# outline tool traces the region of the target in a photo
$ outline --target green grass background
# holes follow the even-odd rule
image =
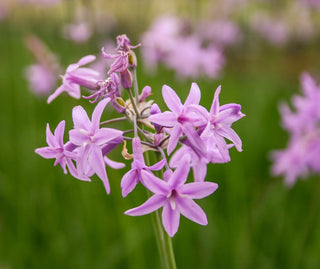
[[[48,121],[52,129],[65,118],[67,131],[72,127],[71,109],[80,103],[91,113],[94,107],[84,100],[78,101],[63,95],[50,104],[31,93],[23,76],[24,67],[34,61],[24,45],[23,38],[31,31],[43,39],[54,52],[58,53],[64,66],[76,61],[84,55],[99,52],[99,36],[95,36],[90,42],[80,46],[61,38],[58,15],[52,22],[39,15],[25,22],[18,17],[24,12],[20,11],[8,20],[0,22],[0,87],[1,91],[0,116],[0,268],[128,268],[132,269],[161,268],[150,216],[134,217],[124,216],[124,211],[140,204],[146,199],[145,192],[141,186],[125,199],[121,197],[120,181],[127,168],[117,171],[107,170],[111,185],[111,195],[107,196],[100,180],[95,177],[91,183],[82,182],[64,174],[59,167],[53,167],[53,160],[44,160],[33,152],[35,148],[45,146],[45,126]],[[252,36],[248,36],[243,45],[227,52],[227,63],[222,76],[217,80],[196,79],[202,91],[201,104],[209,108],[217,85],[222,84],[221,103],[238,102],[247,116],[233,126],[243,140],[243,152],[231,151],[232,162],[225,164],[209,165],[207,179],[219,184],[219,189],[211,196],[198,202],[207,214],[209,225],[203,227],[183,218],[173,242],[178,268],[320,268],[320,185],[319,176],[313,176],[304,181],[299,180],[292,189],[285,189],[282,178],[275,178],[270,175],[269,151],[285,147],[288,136],[281,128],[278,106],[281,101],[289,101],[292,95],[299,92],[299,74],[305,70],[316,72],[320,70],[318,44],[292,45],[282,49],[271,48]],[[140,63],[138,68],[139,86],[150,85],[153,90],[153,98],[165,109],[161,94],[161,86],[166,83],[176,89],[183,100],[187,96],[192,80],[177,80],[172,72],[162,67],[153,75],[147,74]],[[139,34],[135,28],[124,23],[113,32],[113,37],[126,31],[137,42]],[[113,154],[113,159],[121,161],[119,150]]]

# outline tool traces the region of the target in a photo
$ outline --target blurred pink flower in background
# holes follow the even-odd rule
[[[73,23],[65,25],[63,28],[63,36],[67,39],[73,40],[74,42],[81,43],[86,42],[92,35],[93,30],[89,23],[85,22],[76,22],[78,23]]]
[[[197,31],[205,40],[208,40],[213,42],[221,46],[225,46],[234,44],[239,42],[242,38],[242,34],[238,25],[230,20],[224,19],[220,19],[222,20],[212,21],[207,21],[199,24]]]
[[[288,41],[289,31],[287,26],[285,22],[280,19],[270,17],[268,14],[261,12],[256,12],[253,16],[250,21],[252,30],[259,34],[262,37],[274,45],[283,45]]]
[[[55,5],[63,1],[64,0],[18,0],[18,2],[28,4],[38,5],[45,6],[50,6]]]
[[[189,33],[191,29],[190,25],[185,21],[177,17],[167,16],[163,16],[155,19],[148,31],[143,34],[141,43],[143,44],[142,48],[142,52],[145,65],[151,70],[155,70],[157,64],[162,63],[176,71],[177,75],[180,77],[198,77],[203,75],[212,78],[216,78],[221,70],[224,63],[224,57],[220,48],[211,42],[204,47],[204,38],[194,33]]]

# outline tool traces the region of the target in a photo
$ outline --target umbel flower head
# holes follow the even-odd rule
[[[126,211],[125,214],[133,216],[145,215],[162,208],[162,223],[169,236],[174,236],[179,229],[180,214],[201,225],[209,223],[203,209],[193,200],[204,198],[215,192],[218,187],[216,183],[206,181],[207,165],[211,163],[225,163],[230,161],[229,149],[234,147],[239,151],[243,150],[240,138],[232,128],[232,124],[244,116],[241,112],[241,106],[237,104],[219,105],[220,86],[216,91],[210,111],[200,105],[201,92],[199,87],[195,82],[191,84],[190,92],[184,103],[171,87],[164,85],[162,89],[162,96],[169,110],[162,112],[156,102],[149,100],[151,93],[151,87],[145,85],[140,92],[137,86],[136,70],[137,62],[133,50],[141,45],[132,46],[129,38],[125,34],[117,37],[116,54],[107,53],[102,49],[103,57],[113,60],[105,78],[101,78],[96,71],[82,66],[96,60],[91,54],[82,58],[75,64],[69,65],[63,78],[63,84],[48,98],[49,103],[65,90],[71,97],[81,98],[81,86],[89,89],[91,94],[82,98],[89,100],[94,107],[91,120],[84,107],[78,105],[72,109],[73,128],[68,132],[70,141],[63,142],[65,121],[60,121],[53,135],[47,124],[47,147],[36,149],[36,153],[43,157],[56,159],[55,165],[59,164],[66,174],[68,169],[70,174],[77,179],[88,181],[96,174],[101,180],[108,195],[111,191],[106,166],[115,169],[124,168],[124,164],[110,159],[108,154],[124,141],[123,158],[132,160],[131,167],[123,175],[120,185],[123,197],[129,195],[139,183],[154,194],[142,205]],[[109,102],[120,116],[115,118],[110,117],[111,113],[105,113],[110,118],[101,122],[102,115]],[[127,126],[122,129],[111,128],[112,124],[126,121],[131,128]],[[154,164],[150,165],[147,156],[155,152]],[[131,143],[133,155],[128,153],[127,144]],[[193,179],[189,174],[192,167]]]

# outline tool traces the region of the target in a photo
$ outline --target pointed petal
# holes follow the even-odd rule
[[[125,167],[125,164],[120,162],[114,161],[105,156],[104,155],[104,160],[106,164],[110,167],[114,169],[120,169]]]
[[[122,131],[116,129],[110,128],[102,128],[97,130],[94,136],[94,143],[98,145],[102,145],[117,138],[122,136]]]
[[[41,147],[43,148],[39,148],[35,150],[36,153],[42,157],[46,159],[49,159],[56,158],[56,157],[59,153],[60,152],[56,149],[49,147]]]
[[[176,147],[179,141],[180,136],[182,133],[181,127],[178,125],[176,125],[172,130],[170,136],[169,142],[168,144],[167,151],[168,155],[170,155]]]
[[[78,146],[82,146],[84,143],[88,142],[89,138],[88,135],[85,134],[78,129],[73,129],[69,131],[69,138],[72,143]]]
[[[125,197],[134,189],[137,184],[138,184],[139,180],[137,176],[137,174],[135,170],[130,170],[124,175],[121,181],[122,196]]]
[[[55,130],[54,135],[55,136],[58,143],[61,148],[63,148],[64,145],[63,141],[65,126],[65,121],[63,121],[65,120],[61,121],[58,125]]]
[[[99,129],[100,121],[101,116],[107,104],[109,103],[110,99],[111,98],[107,98],[102,100],[101,100],[97,105],[94,110],[92,116],[92,129],[90,129],[94,132]]]
[[[219,111],[219,96],[221,89],[221,84],[216,90],[214,96],[213,102],[210,110],[210,114],[217,115]]]
[[[149,120],[153,123],[157,124],[161,126],[170,127],[172,127],[177,124],[177,116],[173,113],[168,111],[164,111],[166,112],[156,114],[149,116]]]
[[[171,207],[169,202],[166,202],[164,206],[163,205],[162,218],[162,223],[164,227],[164,228],[170,237],[173,237],[176,233],[178,229],[179,225],[180,218],[180,214],[178,210],[177,209],[173,210]]]
[[[194,181],[199,182],[203,182],[205,179],[207,172],[207,163],[204,161],[203,160],[199,160],[196,164],[194,164],[192,168],[193,168],[194,180]]]
[[[184,124],[183,127],[183,131],[187,137],[189,141],[192,146],[192,148],[196,148],[197,149],[204,155],[206,155],[206,147],[204,143],[199,135],[192,125],[188,124]]]
[[[166,195],[169,193],[170,189],[170,187],[167,182],[155,176],[149,171],[142,169],[141,172],[141,183],[148,189],[152,192],[157,194],[161,194]]]
[[[90,165],[94,171],[102,181],[106,190],[107,194],[110,194],[110,187],[106,172],[102,154],[101,149],[97,146],[93,145],[88,160]]]
[[[176,169],[170,177],[168,181],[168,182],[172,187],[172,189],[175,189],[186,182],[190,169],[189,159],[187,158],[183,158],[183,161],[182,161],[180,166]]]
[[[153,171],[157,171],[163,168],[166,163],[166,159],[163,159],[153,165],[148,167],[148,169]]]
[[[199,86],[198,87],[197,83],[192,83],[190,91],[188,96],[184,104],[184,106],[188,106],[189,105],[194,104],[198,105],[200,101],[201,97],[201,92]]]
[[[237,104],[228,104],[220,107],[219,112],[219,116],[217,122],[218,122],[224,125],[230,125],[234,122],[240,119],[245,116],[242,112],[241,114],[241,106]]]
[[[176,201],[177,208],[182,215],[191,220],[201,225],[207,225],[208,223],[206,215],[200,206],[193,201],[192,199],[186,198],[177,198]]]
[[[178,114],[181,112],[183,106],[180,99],[174,90],[170,87],[166,85],[164,85],[162,89],[162,92],[163,98],[168,108],[172,111]]]
[[[46,129],[46,141],[49,146],[53,148],[59,147],[58,146],[58,144],[56,139],[52,133],[50,129],[49,125],[47,122]]]
[[[210,182],[192,182],[194,183],[189,183],[184,185],[179,188],[179,193],[186,195],[192,199],[201,199],[207,196],[208,196],[217,190],[218,186],[218,184]]]
[[[144,159],[141,145],[141,141],[139,137],[134,137],[132,141],[132,146],[134,158],[134,160],[142,164],[146,163],[144,161]]]
[[[85,65],[95,60],[97,58],[93,55],[88,55],[83,57],[78,61],[77,65],[78,64],[80,66]]]
[[[132,216],[138,216],[145,215],[157,210],[158,209],[163,205],[166,199],[166,197],[162,195],[156,194],[152,196],[147,200],[147,201],[138,207],[128,210],[124,213],[124,214]]]
[[[86,112],[83,108],[82,106],[75,106],[72,111],[72,116],[75,130],[76,129],[78,129],[89,130],[91,126],[91,122]]]
[[[228,139],[233,142],[236,148],[239,152],[242,151],[242,142],[240,138],[232,128],[223,127],[219,129],[219,134],[220,134]]]
[[[57,97],[65,90],[65,86],[63,85],[61,85],[61,86],[57,88],[55,92],[48,97],[47,101],[48,105],[50,103]]]

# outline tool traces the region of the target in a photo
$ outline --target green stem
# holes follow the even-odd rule
[[[156,211],[152,213],[153,226],[155,231],[156,239],[158,247],[163,268],[166,269],[177,269],[174,254],[171,237],[169,237],[167,233],[164,230],[162,224],[159,210]],[[149,156],[149,152],[145,153],[145,158],[147,165],[150,165]],[[157,176],[161,178],[163,178],[163,173],[162,168],[161,170],[157,172]],[[157,161],[159,161],[161,154],[155,152]],[[151,194],[148,190],[148,196],[151,196]]]
[[[135,96],[136,102],[138,105],[139,101],[139,92],[137,79],[136,68],[134,68],[132,69],[133,85]]]
[[[134,99],[133,97],[130,89],[127,90],[127,91],[129,95],[130,100],[132,104],[134,110],[137,118],[141,117],[140,116],[139,112],[138,111],[137,104]]]
[[[100,127],[101,126],[113,123],[127,120],[126,117],[119,117],[121,118],[116,118],[105,121],[100,123]]]

